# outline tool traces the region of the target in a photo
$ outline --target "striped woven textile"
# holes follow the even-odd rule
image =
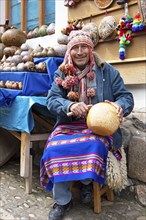
[[[43,187],[48,190],[51,190],[53,186],[53,183],[60,182],[79,180],[84,180],[90,178],[97,182],[103,184],[105,183],[106,163],[107,158],[108,154],[108,150],[112,148],[112,137],[106,137],[98,136],[94,134],[88,129],[86,124],[80,124],[69,124],[59,125],[52,133],[48,139],[40,164],[40,182]]]

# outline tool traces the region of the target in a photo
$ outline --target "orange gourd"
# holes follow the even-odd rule
[[[103,136],[105,136],[112,135],[119,127],[120,123],[119,118],[117,114],[116,109],[112,104],[104,102],[103,102],[93,105],[92,107],[89,111],[87,117],[87,125],[90,130],[96,134]]]

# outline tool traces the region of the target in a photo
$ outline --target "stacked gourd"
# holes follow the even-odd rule
[[[44,48],[39,45],[35,48],[37,49],[33,49],[27,44],[25,43],[20,46],[21,47],[13,46],[3,46],[3,52],[2,50],[3,56],[0,62],[0,72],[4,71],[5,72],[14,72],[19,71],[17,72],[27,71],[31,72],[33,71],[45,73],[47,72],[46,65],[44,62],[40,62],[39,64],[39,68],[36,67],[38,67],[38,63],[37,66],[34,62],[34,59],[35,55],[39,55],[40,53],[41,57],[46,56],[48,56],[48,52],[47,54],[48,49],[46,49],[46,53],[43,52]]]
[[[54,56],[54,52],[53,48],[49,47],[48,48],[44,48],[40,45],[39,45],[34,49],[29,46],[26,42],[27,37],[25,33],[15,28],[11,28],[3,33],[2,35],[1,33],[0,53],[0,72],[5,71],[5,72],[28,71],[30,72],[33,71],[45,73],[47,72],[46,66],[45,62],[41,62],[35,66],[33,57],[41,57]]]
[[[29,39],[38,37],[42,37],[48,35],[54,34],[55,32],[55,23],[52,23],[48,25],[45,24],[43,25],[39,28],[40,27],[36,27],[32,30],[28,32],[27,37]]]

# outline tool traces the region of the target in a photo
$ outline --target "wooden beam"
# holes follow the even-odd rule
[[[101,190],[100,188],[100,196],[104,195],[107,191],[108,187],[106,184]]]
[[[6,19],[10,20],[10,2],[11,1],[7,0],[5,2],[5,21]],[[10,23],[11,23],[11,22],[10,21]]]
[[[100,11],[97,12],[99,13],[95,13],[88,15],[90,16],[88,16],[83,17],[82,15],[82,20],[89,19],[95,17],[99,15],[105,15],[108,10],[108,13],[111,12],[119,10],[121,10],[121,9],[123,6],[118,5],[120,6],[111,7],[111,8]],[[137,4],[137,0],[135,1],[130,2],[129,1],[128,6],[136,5]],[[68,20],[68,22],[73,22],[73,20]]]
[[[48,139],[49,133],[44,133],[42,134],[31,134],[30,137],[30,141],[40,141],[45,140],[46,141]]]
[[[138,57],[136,58],[128,58],[124,60],[119,60],[121,59],[117,60],[108,60],[107,62],[111,64],[119,64],[126,63],[135,62],[139,62],[146,61],[146,57]]]
[[[108,41],[114,41],[118,39],[118,35],[116,34],[117,35],[113,38],[110,38],[110,37],[106,39],[102,40],[104,39],[99,39],[98,45],[100,43],[110,42]],[[134,38],[139,36],[146,35],[146,32],[145,31],[142,31],[138,32],[132,33],[131,37],[132,35],[132,39],[134,36]]]
[[[22,31],[26,31],[26,0],[21,0],[21,29]]]
[[[39,27],[41,27],[44,23],[45,12],[44,8],[46,7],[44,7],[45,1],[43,0],[39,0]]]
[[[9,129],[9,132],[19,140],[21,141],[21,134],[16,131],[10,131]]]
[[[41,126],[45,127],[46,128],[50,131],[52,132],[53,131],[53,127],[55,123],[55,120],[53,119],[51,119],[48,121],[43,118],[39,115],[38,115],[33,112],[33,116],[35,120],[41,124]]]

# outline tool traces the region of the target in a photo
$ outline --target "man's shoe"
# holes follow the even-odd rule
[[[60,220],[64,217],[65,213],[65,212],[69,211],[72,207],[73,206],[72,201],[72,199],[68,204],[64,205],[60,205],[56,203],[55,203],[49,213],[49,220]]]
[[[93,200],[93,184],[91,183],[87,185],[82,184],[80,189],[81,191],[81,202],[84,204],[91,203]]]

